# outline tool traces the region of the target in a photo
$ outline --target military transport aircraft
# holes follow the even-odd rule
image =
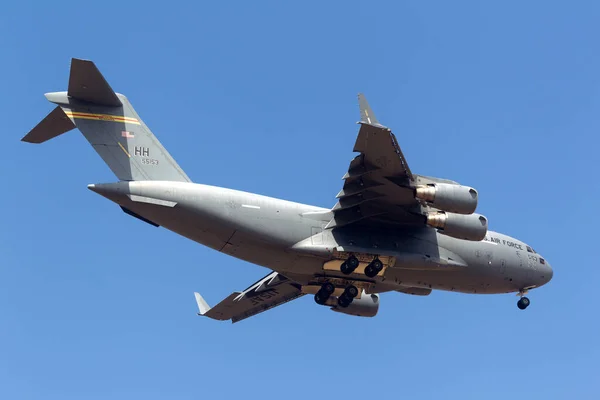
[[[112,183],[90,184],[88,188],[114,202],[127,214],[156,227],[160,226],[221,252],[272,270],[269,274],[241,292],[235,292],[211,309],[200,293],[195,293],[199,314],[213,319],[237,322],[307,294],[313,294],[316,304],[328,306],[334,311],[357,316],[374,317],[378,311],[381,292],[394,292],[425,296],[436,290],[483,294],[516,292],[519,296],[518,309],[526,309],[531,302],[525,295],[528,290],[542,286],[551,280],[553,272],[548,262],[525,242],[488,230],[488,219],[475,212],[478,201],[478,191],[454,181],[418,175],[412,172],[391,130],[379,123],[363,95],[359,95],[360,127],[354,149],[358,154],[351,160],[334,208],[317,207],[235,190],[193,183],[141,119],[125,96],[114,92],[92,61],[72,59],[67,92],[46,93],[44,97],[58,106],[21,140],[39,144],[77,127],[120,181]]]

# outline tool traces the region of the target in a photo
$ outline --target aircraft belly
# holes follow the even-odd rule
[[[148,204],[131,206],[136,212],[161,226],[196,242],[239,259],[276,270],[284,270],[286,266],[293,265],[293,256],[284,252],[282,248],[260,239],[255,235],[238,230],[232,225],[223,223],[222,219],[215,221],[213,217],[208,218],[186,207],[176,206],[172,208],[167,208]]]
[[[140,215],[161,226],[196,242],[220,251],[234,232],[233,227],[217,224],[200,216],[192,211],[183,207],[177,206],[170,208],[162,206],[149,204],[132,203],[127,206]]]
[[[292,268],[298,255],[286,253],[285,249],[301,238],[309,236],[314,221],[305,221],[300,216],[302,212],[311,211],[315,209],[297,204],[223,189],[194,184],[170,182],[118,182],[120,183],[92,185],[91,189],[115,202],[148,222],[156,224],[197,242],[240,259],[277,270]]]
[[[477,274],[471,269],[466,269],[463,271],[422,271],[400,270],[387,270],[385,283],[391,282],[406,287],[413,287],[445,291],[451,291],[463,293],[475,293],[482,294],[503,293],[515,291],[513,285],[498,279],[492,276]]]
[[[262,240],[251,234],[236,230],[227,241],[220,251],[224,253],[240,259],[278,271],[283,271],[289,268],[294,262],[294,255],[285,252],[282,248],[275,246],[271,243]]]
[[[432,230],[425,230],[419,235],[393,235],[376,232],[341,230],[335,231],[325,230],[295,244],[290,248],[296,252],[324,259],[323,272],[333,276],[344,276],[340,271],[340,264],[352,254],[358,257],[360,264],[356,271],[357,275],[364,274],[364,268],[376,255],[384,264],[384,269],[372,280],[377,284],[395,285],[402,288],[411,287],[471,293],[502,293],[514,291],[514,285],[500,274],[497,266],[501,265],[502,260],[493,253],[490,245],[457,239],[437,240],[440,236]]]

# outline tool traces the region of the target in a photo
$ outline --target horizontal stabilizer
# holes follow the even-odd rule
[[[50,113],[26,135],[21,140],[25,142],[39,144],[69,131],[75,128],[74,123],[66,115],[60,106],[58,106]]]
[[[99,105],[113,107],[121,107],[122,103],[96,66],[92,61],[84,60],[73,58],[71,62],[71,66],[68,89],[68,96],[84,101]]]

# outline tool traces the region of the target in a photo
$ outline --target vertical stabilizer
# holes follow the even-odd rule
[[[64,92],[46,93],[47,99],[59,106],[21,140],[32,143],[41,143],[77,127],[117,177],[123,181],[146,180],[178,181],[189,182],[189,178],[142,120],[126,97],[113,91],[93,62],[84,60],[72,59],[68,91]]]

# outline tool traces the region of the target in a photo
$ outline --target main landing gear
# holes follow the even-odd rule
[[[352,254],[346,261],[341,264],[340,269],[342,273],[348,275],[354,272],[359,265],[359,261],[357,257]],[[384,266],[382,262],[377,258],[369,263],[364,272],[367,277],[372,278],[378,275],[382,271]]]
[[[517,307],[521,310],[525,310],[530,304],[530,300],[526,297],[524,295],[528,292],[524,291],[520,291],[519,294],[521,297],[517,303]]]
[[[352,302],[358,295],[359,291],[354,285],[349,285],[339,297],[337,302],[339,306],[345,308],[349,306]],[[321,305],[325,305],[332,294],[335,290],[335,286],[329,282],[325,282],[321,287],[314,297],[316,303]]]

